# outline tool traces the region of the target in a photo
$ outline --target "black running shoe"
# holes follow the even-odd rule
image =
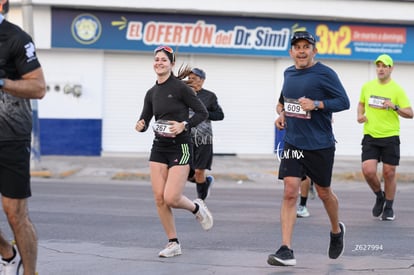
[[[211,190],[213,186],[215,179],[212,175],[208,175],[206,178],[206,185],[207,183],[206,190],[207,188],[206,192],[206,196],[205,199],[208,198],[211,192]]]
[[[372,213],[374,217],[379,217],[382,213],[384,208],[385,200],[385,194],[383,191],[383,195],[381,197],[377,197],[376,200],[375,204],[372,210]]]
[[[340,225],[341,232],[336,234],[330,233],[330,243],[328,251],[328,257],[332,259],[336,259],[342,255],[344,251],[344,243],[345,227],[344,223],[340,222],[339,223],[339,227]]]
[[[385,220],[392,221],[395,219],[395,215],[393,209],[391,208],[385,207],[382,215],[381,220]]]
[[[214,177],[212,176],[207,176],[206,179],[205,183],[201,184],[197,184],[197,194],[199,199],[204,200],[209,196],[211,188],[214,182]]]
[[[294,257],[293,250],[289,249],[286,245],[282,245],[279,249],[275,254],[270,254],[268,257],[267,263],[270,265],[279,266],[292,266],[296,265],[296,260]]]

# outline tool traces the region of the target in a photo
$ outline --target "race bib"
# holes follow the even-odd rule
[[[371,95],[368,101],[368,105],[371,107],[379,109],[387,109],[384,105],[385,100],[391,100],[388,98],[386,98],[378,96]]]
[[[297,99],[291,99],[285,98],[284,100],[284,104],[285,114],[286,116],[299,118],[304,119],[310,119],[311,117],[311,112],[307,111],[304,111],[300,105]]]
[[[175,134],[171,132],[170,128],[171,124],[168,121],[164,120],[159,120],[155,122],[152,127],[156,135],[164,137],[168,137],[171,138],[175,137]]]

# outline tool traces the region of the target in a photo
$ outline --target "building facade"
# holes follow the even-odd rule
[[[356,109],[362,84],[368,80],[376,77],[374,61],[380,53],[389,53],[395,60],[393,78],[405,88],[412,102],[414,97],[410,90],[414,65],[414,20],[409,16],[414,9],[414,4],[409,1],[269,1],[248,1],[240,0],[209,1],[196,8],[193,1],[158,1],[154,4],[147,1],[126,1],[103,0],[97,6],[95,1],[33,0],[29,1],[11,1],[9,20],[23,26],[28,20],[33,22],[33,35],[48,84],[48,94],[38,104],[41,151],[43,155],[92,155],[149,153],[153,137],[152,133],[136,133],[134,127],[140,113],[145,93],[155,82],[155,74],[152,68],[153,49],[160,44],[170,45],[177,53],[176,72],[181,64],[203,68],[207,74],[205,88],[216,92],[225,113],[225,120],[213,123],[215,154],[273,155],[275,147],[275,108],[283,81],[283,70],[293,64],[288,54],[290,36],[293,31],[305,29],[315,34],[318,44],[318,60],[332,67],[338,74],[351,100],[351,109],[334,115],[334,128],[337,141],[337,155],[359,156],[362,126],[356,122]],[[410,137],[414,136],[412,120],[401,119],[401,156],[414,156],[414,146],[410,144]],[[26,9],[20,2],[30,2],[30,14]],[[374,4],[376,13],[371,12]]]

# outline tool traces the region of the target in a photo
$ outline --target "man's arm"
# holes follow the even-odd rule
[[[277,106],[276,107],[276,111],[279,116],[283,110],[284,106],[282,103],[278,102]]]
[[[12,95],[16,97],[32,99],[41,99],[45,96],[46,92],[46,85],[44,76],[43,71],[41,67],[40,67],[22,76],[22,79],[16,80],[6,79],[2,79],[4,80],[3,91]]]
[[[411,107],[407,107],[405,108],[400,108],[397,110],[396,111],[401,117],[411,119],[413,118],[413,109]]]
[[[215,105],[215,108],[211,110],[208,110],[209,114],[208,120],[209,118],[212,121],[219,121],[224,119],[224,113],[221,107],[217,102]]]
[[[400,107],[389,100],[385,100],[384,104],[383,104],[385,108],[390,108],[397,112],[398,115],[404,118],[407,118],[412,119],[413,117],[413,111],[411,107],[400,108]]]
[[[368,120],[367,119],[365,115],[365,104],[361,102],[359,102],[357,108],[357,119],[358,123],[364,123]]]

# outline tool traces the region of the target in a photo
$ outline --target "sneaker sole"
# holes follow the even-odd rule
[[[158,256],[161,258],[169,258],[177,256],[182,255],[182,253],[181,248],[180,250],[175,252],[175,253],[169,255],[161,254],[161,252]]]
[[[295,266],[296,264],[296,259],[284,260],[278,258],[273,255],[269,255],[268,258],[267,262],[269,265],[278,266]]]
[[[214,224],[212,215],[209,215],[211,223],[209,226],[207,226],[201,225],[203,229],[203,230],[208,231],[212,229]]]
[[[385,221],[391,221],[395,220],[395,214],[393,217],[389,217],[383,218],[381,216],[380,220]]]
[[[310,216],[310,214],[304,215],[297,214],[297,217],[300,218],[306,218]]]
[[[181,255],[183,254],[180,252],[179,253],[175,253],[171,255],[163,255],[159,254],[159,257],[162,258],[169,258]]]
[[[343,233],[343,248],[340,254],[335,258],[330,258],[329,255],[329,247],[328,245],[327,253],[329,258],[332,259],[336,259],[342,256],[345,250],[345,238],[346,228],[344,223],[342,222],[340,222],[338,223],[342,225]]]

